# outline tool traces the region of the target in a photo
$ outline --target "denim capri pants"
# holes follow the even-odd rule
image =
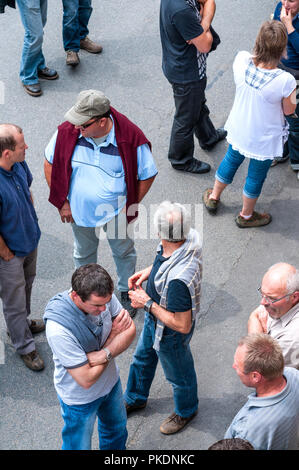
[[[272,162],[272,159],[268,159],[262,161],[250,158],[248,169],[248,172],[243,190],[243,194],[248,198],[252,198],[253,199],[258,198],[261,192],[263,184],[266,178],[267,174]],[[218,181],[227,184],[231,184],[236,172],[245,159],[245,156],[241,155],[238,151],[233,149],[231,145],[229,145],[227,152],[218,169],[215,176]]]

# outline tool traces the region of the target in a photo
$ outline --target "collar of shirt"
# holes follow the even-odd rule
[[[114,122],[112,116],[110,116],[110,117],[112,121],[112,127],[105,141],[99,145],[97,145],[95,141],[91,138],[87,137],[84,137],[86,140],[94,146],[99,147],[106,147],[111,144],[115,146],[117,146],[115,135]],[[79,138],[81,138],[83,137],[81,133],[80,132]]]
[[[268,330],[269,328],[270,330],[272,326],[272,329],[275,325],[280,324],[284,327],[291,321],[296,314],[299,314],[299,303],[296,304],[296,305],[292,307],[289,311],[280,318],[278,319],[273,319],[269,316]]]

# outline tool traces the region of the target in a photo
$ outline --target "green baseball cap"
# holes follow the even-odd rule
[[[75,105],[67,111],[64,117],[68,121],[72,124],[79,126],[85,123],[92,118],[96,116],[100,116],[106,113],[110,108],[110,101],[101,91],[95,90],[90,89],[81,91],[78,96]]]

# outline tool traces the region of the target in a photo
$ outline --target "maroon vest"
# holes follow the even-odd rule
[[[126,210],[128,223],[135,219],[138,215],[137,205],[138,187],[137,147],[147,143],[151,150],[151,144],[140,129],[125,116],[111,107],[111,112],[114,122],[115,135],[118,149],[121,157],[125,173],[125,180],[127,188],[127,197]],[[72,156],[81,130],[75,128],[75,126],[68,122],[64,122],[58,127],[58,131],[52,168],[51,182],[49,202],[59,209],[60,209],[66,200],[68,195],[72,170],[71,163]]]

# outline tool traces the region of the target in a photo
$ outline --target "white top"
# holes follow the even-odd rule
[[[234,79],[236,86],[236,93],[233,106],[225,126],[228,133],[227,140],[235,150],[239,151],[242,155],[259,160],[273,159],[275,157],[282,156],[284,143],[287,139],[288,129],[282,106],[282,99],[288,97],[296,87],[296,82],[293,76],[289,73],[277,68],[271,70],[259,68],[254,65],[251,53],[242,51],[237,54],[233,65]]]

